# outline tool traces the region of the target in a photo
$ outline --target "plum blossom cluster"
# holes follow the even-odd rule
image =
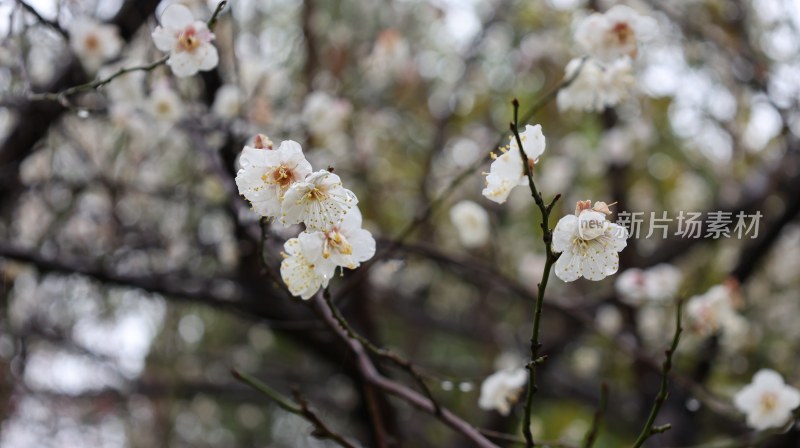
[[[757,430],[783,427],[793,419],[792,411],[800,405],[800,391],[792,386],[785,384],[783,377],[778,373],[769,369],[762,369],[755,374],[751,383],[739,391],[734,398],[734,404],[738,410],[746,414],[747,425]]]
[[[653,19],[639,14],[634,10],[624,5],[616,5],[604,13],[593,13],[579,23],[574,34],[574,38],[584,55],[569,62],[566,67],[566,77],[574,81],[566,88],[561,90],[557,97],[557,103],[560,110],[572,110],[597,111],[618,104],[628,96],[635,82],[634,76],[633,61],[637,55],[640,42],[646,39],[656,25]]]
[[[252,146],[245,146],[240,158],[240,167],[235,180],[240,194],[248,200],[257,214],[274,220],[286,226],[302,223],[306,228],[299,235],[286,241],[280,270],[282,278],[293,295],[308,299],[320,289],[327,287],[337,268],[355,269],[363,262],[371,258],[375,252],[375,241],[370,232],[362,228],[362,216],[357,206],[358,200],[354,193],[343,186],[339,176],[327,170],[313,171],[311,164],[307,161],[299,144],[293,141],[284,141],[276,148],[270,139],[263,135],[259,135]]]
[[[187,77],[195,75],[199,71],[208,71],[217,66],[219,58],[217,50],[212,43],[215,37],[208,27],[206,23],[195,19],[192,13],[187,7],[180,4],[171,4],[164,11],[159,20],[160,24],[152,33],[153,41],[158,49],[169,54],[167,64],[175,75],[179,77]]]

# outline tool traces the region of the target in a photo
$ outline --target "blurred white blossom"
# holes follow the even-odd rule
[[[755,374],[751,383],[745,387],[734,396],[734,403],[737,409],[746,414],[748,426],[758,430],[782,427],[792,419],[792,411],[800,405],[800,391],[793,387],[785,384],[783,377],[778,373],[769,369],[762,369]]]
[[[490,235],[490,228],[489,215],[483,207],[473,201],[463,200],[453,206],[450,210],[450,218],[457,231],[461,243],[467,248],[475,248],[483,246],[488,242]]]
[[[559,110],[564,111],[570,110],[587,111],[600,111],[606,107],[615,106],[628,97],[635,83],[631,59],[621,58],[606,66],[593,59],[576,58],[569,62],[565,70],[567,79],[575,78],[570,85],[560,90],[557,96],[557,103]]]
[[[153,119],[160,125],[172,125],[181,119],[184,115],[184,107],[183,102],[179,95],[173,90],[165,86],[159,86],[152,91],[147,101],[147,109]]]
[[[100,68],[103,63],[117,56],[121,49],[123,43],[116,26],[100,24],[88,17],[80,17],[71,22],[68,30],[69,34],[70,46],[88,71],[93,72]]]
[[[231,84],[227,84],[222,86],[217,90],[214,101],[212,105],[212,112],[218,117],[225,119],[232,119],[238,117],[242,104],[242,96],[238,87]]]
[[[634,306],[638,306],[647,301],[662,303],[675,298],[678,289],[682,280],[681,271],[669,264],[663,263],[646,270],[635,268],[628,269],[621,273],[614,284],[620,299],[624,302]]]
[[[604,13],[595,12],[584,19],[578,26],[575,32],[575,39],[581,49],[593,57],[603,62],[611,62],[623,56],[633,58],[637,57],[639,42],[645,38],[650,37],[656,31],[657,23],[652,18],[641,15],[631,8],[624,5],[616,5]]]
[[[219,57],[216,49],[211,43],[215,37],[204,22],[195,20],[191,12],[186,6],[179,4],[171,4],[164,11],[160,18],[160,24],[151,35],[158,50],[171,53],[167,62],[175,75],[179,77],[186,77],[194,75],[199,71],[208,71],[217,66]]]
[[[528,377],[527,369],[522,368],[515,368],[517,369],[503,370],[494,373],[485,379],[482,384],[478,403],[480,408],[484,410],[495,410],[504,415],[508,415],[512,405],[516,402],[523,387],[527,383]]]

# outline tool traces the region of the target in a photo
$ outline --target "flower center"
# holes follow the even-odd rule
[[[200,46],[202,42],[197,33],[194,27],[188,27],[178,36],[178,50],[180,51],[193,52]]]
[[[87,50],[90,51],[94,51],[98,49],[100,45],[100,41],[98,37],[94,34],[89,34],[85,39],[84,44]]]
[[[156,106],[156,110],[159,115],[166,115],[170,113],[171,111],[171,106],[168,102],[162,101],[158,102]]]
[[[323,257],[327,259],[330,255],[330,251],[333,250],[343,255],[348,255],[352,254],[352,247],[344,236],[336,230],[333,230],[325,234],[326,239],[323,245]]]
[[[760,403],[762,411],[766,413],[773,411],[777,406],[778,402],[778,398],[776,394],[772,392],[767,392],[762,395]]]
[[[616,38],[619,44],[623,45],[627,43],[635,34],[633,30],[628,23],[624,22],[617,22],[611,30],[611,32]]]
[[[315,187],[307,193],[307,197],[309,200],[321,202],[325,200],[328,196],[326,191],[318,187]]]
[[[286,187],[291,184],[294,180],[294,173],[290,168],[285,165],[280,165],[279,167],[272,171],[271,178],[269,181],[271,183],[280,185],[282,187]]]

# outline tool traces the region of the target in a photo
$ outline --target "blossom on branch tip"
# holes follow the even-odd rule
[[[554,252],[562,253],[555,264],[555,272],[557,277],[566,282],[571,282],[582,276],[589,280],[598,281],[617,272],[619,264],[619,257],[618,253],[626,247],[628,234],[625,228],[607,220],[608,206],[602,202],[598,202],[593,208],[590,201],[581,201],[577,205],[575,214],[562,217],[554,228],[552,247]]]
[[[502,155],[497,156],[492,152],[493,161],[490,167],[490,172],[486,174],[486,186],[481,193],[487,198],[498,203],[504,203],[514,187],[527,184],[524,166],[516,138],[512,135],[508,146],[501,148]],[[520,138],[531,169],[545,150],[546,141],[541,129],[541,125],[526,125],[524,132],[520,133]]]
[[[215,37],[204,22],[195,20],[190,10],[185,6],[178,4],[171,4],[164,11],[160,18],[160,24],[152,34],[155,45],[159,50],[170,53],[167,63],[177,77],[186,77],[194,75],[199,71],[209,71],[218,65],[218,56],[217,49],[211,43]]]
[[[293,183],[286,192],[283,198],[281,209],[281,221],[286,225],[296,224],[302,222],[310,229],[322,230],[341,223],[345,215],[359,202],[353,192],[343,187],[339,176],[326,170],[321,170],[311,174],[304,179]]]
[[[792,419],[792,411],[800,405],[800,391],[793,387],[785,384],[784,380],[780,374],[770,369],[762,369],[755,374],[751,382],[735,395],[734,404],[738,410],[746,414],[747,425],[757,430],[782,427]]]
[[[486,410],[496,410],[503,415],[508,415],[512,405],[516,402],[523,387],[527,383],[528,374],[525,368],[517,368],[515,369],[501,370],[492,374],[483,381],[481,388],[478,404],[481,409]]]
[[[306,178],[313,171],[310,163],[306,160],[300,145],[292,140],[282,142],[278,149],[270,150],[272,142],[265,136],[261,139],[257,135],[255,143],[261,145],[263,149],[249,146],[245,147],[240,158],[241,169],[237,173],[235,181],[239,191],[252,205],[255,212],[262,216],[273,218],[280,216],[283,199],[286,193],[293,184]],[[270,146],[265,146],[268,141]]]
[[[321,275],[314,264],[306,257],[302,249],[301,241],[297,238],[293,238],[286,241],[284,245],[284,258],[281,264],[280,271],[283,280],[292,295],[301,297],[302,299],[307,300],[312,296],[321,288],[326,288],[333,273],[332,269],[328,274],[330,275]]]

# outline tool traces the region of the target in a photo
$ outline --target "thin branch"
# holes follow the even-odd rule
[[[253,377],[236,369],[231,369],[231,373],[235,379],[246,384],[260,392],[268,397],[273,401],[282,409],[288,412],[299,416],[303,418],[313,425],[314,429],[311,434],[316,438],[334,441],[341,446],[347,448],[356,448],[345,437],[331,430],[318,416],[313,410],[311,410],[307,401],[297,390],[293,391],[294,399],[297,404],[293,403],[287,398],[264,383]]]
[[[349,348],[355,356],[360,373],[365,380],[382,390],[401,399],[416,408],[431,414],[448,426],[471,441],[475,446],[483,448],[496,448],[497,446],[486,438],[473,426],[443,407],[442,406],[437,414],[435,405],[431,400],[411,389],[387,378],[379,373],[369,357],[364,346],[360,341],[350,336],[346,329],[342,327],[323,297],[321,293],[317,293],[312,299],[322,319]]]
[[[63,37],[68,39],[69,37],[68,33],[56,22],[45,18],[34,8],[26,2],[22,0],[17,0],[17,3],[25,10],[29,13],[33,15],[39,22],[51,28],[55,31],[62,35]]]
[[[592,425],[586,436],[583,444],[583,448],[591,448],[596,440],[599,430],[600,424],[606,409],[608,397],[608,386],[605,382],[601,384],[600,400],[593,417]]]
[[[671,428],[670,424],[654,427],[655,420],[659,412],[669,395],[668,386],[669,373],[672,367],[672,358],[677,348],[682,330],[681,320],[683,300],[679,300],[677,305],[676,316],[676,327],[671,346],[665,352],[666,357],[662,367],[662,377],[660,389],[657,395],[649,416],[642,430],[632,448],[638,448],[642,446],[647,439],[653,435],[667,431]]]
[[[412,377],[423,392],[434,405],[435,414],[440,414],[441,409],[421,375],[410,361],[388,350],[376,346],[370,341],[355,331],[349,324],[339,310],[335,306],[332,301],[329,290],[326,288],[323,292],[323,296],[327,305],[340,326],[347,332],[349,337],[355,339],[371,352],[379,357],[387,359],[408,372]]]
[[[534,307],[533,325],[530,343],[530,361],[526,364],[529,372],[529,378],[524,408],[523,433],[526,440],[526,446],[533,447],[535,443],[530,428],[532,414],[531,410],[533,397],[538,389],[536,382],[536,366],[547,358],[539,356],[541,345],[539,341],[541,319],[544,296],[552,266],[558,257],[552,250],[552,233],[549,227],[549,217],[553,207],[560,195],[556,195],[549,205],[545,205],[544,201],[534,182],[532,174],[532,161],[527,158],[519,132],[519,103],[515,98],[512,103],[514,108],[514,120],[510,126],[519,149],[524,169],[533,198],[541,213],[541,227],[543,231],[543,239],[546,249],[546,258],[541,281],[538,285],[538,292]]]
[[[525,445],[526,443],[525,439],[511,434],[491,430],[483,428],[477,428],[481,433],[493,439],[516,445]],[[541,443],[542,445],[553,448],[575,448],[575,445],[570,444],[558,441],[547,441]]]

